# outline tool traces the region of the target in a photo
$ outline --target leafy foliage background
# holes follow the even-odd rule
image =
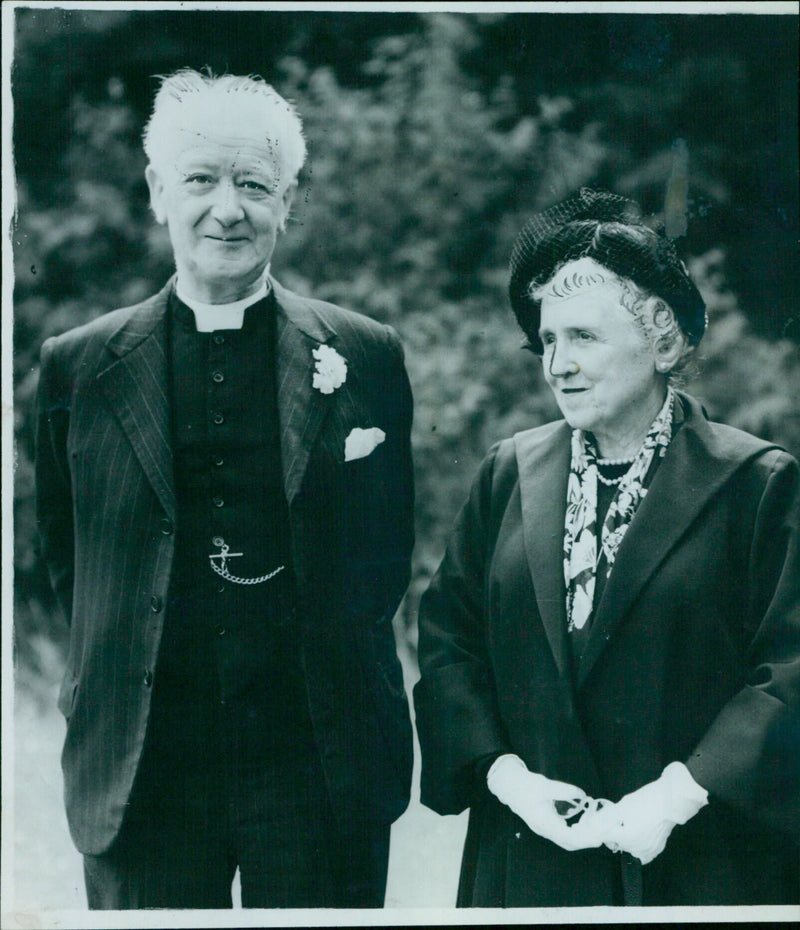
[[[637,198],[654,221],[662,218],[666,185],[676,164],[688,151],[689,227],[679,244],[708,303],[711,324],[702,348],[701,374],[689,388],[705,402],[709,415],[800,451],[800,379],[798,295],[797,16],[708,15],[108,11],[17,9],[12,80],[17,209],[12,231],[15,260],[14,355],[16,436],[15,469],[16,644],[23,675],[44,671],[64,635],[38,553],[33,513],[32,414],[42,339],[155,292],[172,271],[168,239],[149,214],[140,137],[158,75],[183,66],[262,75],[297,104],[304,119],[310,152],[290,228],[278,246],[272,268],[288,287],[349,306],[395,326],[403,338],[416,402],[414,437],[418,495],[414,578],[403,613],[412,646],[417,599],[441,556],[449,528],[481,458],[494,441],[558,416],[535,359],[521,347],[506,295],[507,261],[514,237],[530,214],[589,183]]]

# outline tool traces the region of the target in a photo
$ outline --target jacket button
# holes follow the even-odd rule
[[[225,627],[221,624],[217,624],[215,627],[215,631],[217,635],[221,637],[225,635],[227,631]]]
[[[212,380],[218,384],[224,382],[224,376],[223,372],[219,370],[215,370],[212,374]]]
[[[160,522],[160,529],[161,533],[168,536],[172,534],[174,529],[172,521],[167,518],[163,518]]]
[[[224,417],[222,413],[217,412],[213,414],[212,418],[214,425],[222,425],[224,422]]]
[[[144,678],[143,678],[145,686],[150,687],[152,686],[153,676],[152,672],[149,669],[144,672]]]
[[[224,502],[223,498],[219,496],[215,496],[212,500],[213,505],[217,508],[221,508],[224,506]]]
[[[161,597],[157,595],[153,595],[151,598],[150,604],[152,612],[159,613],[162,609],[163,603]]]

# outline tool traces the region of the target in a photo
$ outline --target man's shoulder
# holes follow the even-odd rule
[[[157,310],[163,303],[165,307],[165,288],[161,291],[140,302],[105,312],[86,322],[48,339],[47,344],[58,351],[68,353],[77,349],[82,350],[90,344],[103,345],[117,332],[138,315]]]
[[[61,347],[80,346],[95,340],[106,340],[130,318],[136,310],[135,305],[105,312],[84,323],[51,337],[48,341]]]
[[[321,299],[308,298],[317,312],[335,322],[339,325],[343,324],[375,333],[383,333],[386,329],[385,325],[362,313]]]
[[[296,317],[297,313],[311,315],[330,331],[336,333],[339,338],[346,340],[350,337],[384,344],[397,338],[392,328],[364,314],[323,299],[299,294],[273,280],[277,299],[291,317]]]

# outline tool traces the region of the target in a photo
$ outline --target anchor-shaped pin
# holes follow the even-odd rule
[[[270,580],[280,572],[284,570],[285,566],[281,565],[266,574],[257,577],[245,578],[232,575],[227,569],[227,559],[242,556],[241,552],[230,552],[229,547],[221,537],[214,537],[213,544],[220,546],[220,552],[209,554],[210,565],[214,572],[232,583],[243,585],[256,585]],[[219,566],[215,560],[220,560]]]
[[[239,557],[244,554],[240,552],[236,553],[237,552],[232,553],[229,551],[229,547],[221,537],[217,537],[214,541],[214,544],[219,546],[221,551],[218,553],[209,554],[209,560],[220,559],[222,563],[220,567],[222,572],[227,572],[227,566],[226,562],[228,558]],[[214,564],[212,560],[212,565]]]

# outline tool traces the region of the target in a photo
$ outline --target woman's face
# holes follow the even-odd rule
[[[608,281],[572,290],[568,296],[556,296],[549,287],[542,298],[540,335],[544,349],[543,360],[544,374],[564,417],[571,427],[593,432],[600,454],[609,457],[628,456],[637,452],[664,399],[666,386],[664,377],[656,371],[654,353],[645,335],[632,315],[622,304],[623,290],[617,282]],[[570,271],[568,265],[559,274]]]

